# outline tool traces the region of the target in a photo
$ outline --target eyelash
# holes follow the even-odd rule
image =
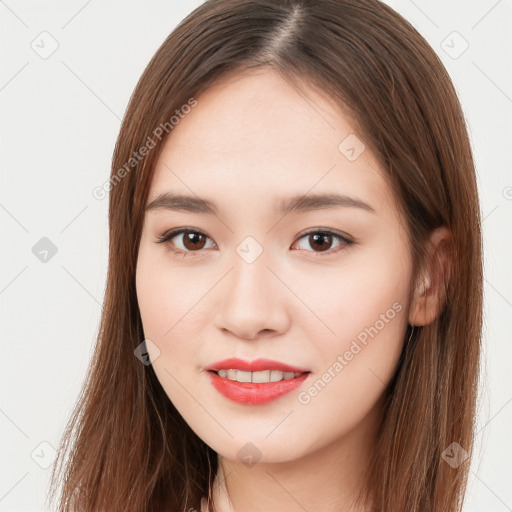
[[[209,238],[206,234],[199,230],[188,228],[179,228],[165,233],[162,235],[157,237],[156,243],[167,245],[171,251],[184,257],[197,256],[195,253],[200,253],[202,250],[194,251],[184,251],[180,249],[175,249],[171,248],[170,240],[177,236],[184,233],[190,233],[199,234]],[[355,242],[347,237],[328,229],[314,229],[302,234],[298,239],[299,240],[307,236],[314,234],[320,234],[334,237],[344,245],[338,247],[333,250],[328,250],[323,252],[309,251],[317,254],[322,257],[331,255],[336,253],[343,249],[343,246],[349,246],[355,243]]]

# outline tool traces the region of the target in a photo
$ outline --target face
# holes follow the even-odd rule
[[[406,232],[381,167],[361,136],[340,109],[313,89],[300,92],[271,70],[261,69],[229,77],[199,96],[195,107],[174,127],[157,162],[149,195],[137,262],[136,288],[145,337],[155,373],[170,400],[197,435],[222,456],[234,460],[253,449],[262,462],[293,461],[344,439],[364,425],[372,415],[397,365],[407,324],[412,267]],[[231,357],[250,363],[261,358],[274,362],[252,367],[255,373],[229,371],[224,378],[207,369]],[[279,363],[293,367],[300,376],[279,373]],[[229,369],[249,370],[239,362],[227,363]],[[191,200],[173,200],[164,194],[186,196]],[[256,383],[284,377],[280,383]],[[230,379],[249,380],[254,383],[235,383]]]

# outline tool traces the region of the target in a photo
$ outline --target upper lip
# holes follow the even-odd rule
[[[236,358],[231,358],[216,362],[205,368],[206,370],[217,371],[223,369],[235,369],[252,372],[270,370],[276,370],[285,372],[302,373],[309,372],[309,370],[293,366],[277,361],[262,358],[251,361],[246,361]]]

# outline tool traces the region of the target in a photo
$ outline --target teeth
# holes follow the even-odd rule
[[[270,382],[274,382],[279,381],[283,379],[283,372],[275,370],[271,370],[270,373]]]
[[[236,380],[237,378],[237,370],[233,369],[228,369],[230,370],[220,370],[219,372],[219,376],[221,371],[225,373],[225,375],[220,375],[229,379],[230,380]]]
[[[217,372],[220,377],[226,378],[229,380],[245,383],[249,382],[260,383],[277,382],[283,380],[289,380],[302,374],[300,373],[288,372],[284,372],[276,370],[270,370],[251,372],[233,369],[222,369]]]
[[[251,382],[251,372],[242,371],[238,370],[237,373],[236,380],[239,382]]]
[[[251,381],[253,382],[260,383],[270,382],[270,370],[265,370],[267,371],[260,371],[252,373],[252,377]]]

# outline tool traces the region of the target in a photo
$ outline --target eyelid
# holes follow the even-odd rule
[[[156,243],[161,244],[167,245],[172,239],[181,234],[188,232],[200,234],[213,241],[213,239],[203,231],[196,228],[182,227],[183,228],[178,228],[167,231],[162,235],[158,236]],[[184,251],[180,249],[171,249],[172,252],[181,254],[184,256],[191,255],[195,256],[195,252],[199,253],[203,251]],[[218,248],[217,244],[214,242],[215,248]]]
[[[341,244],[333,250],[330,249],[326,251],[321,252],[309,251],[305,251],[308,253],[316,254],[315,258],[318,256],[323,257],[327,257],[336,254],[345,248],[351,245],[356,243],[353,238],[346,234],[329,228],[313,228],[304,232],[297,236],[297,241],[299,241],[303,238],[309,235],[314,234],[318,234],[329,235],[339,240]]]
[[[326,234],[341,238],[348,243],[355,243],[354,239],[349,235],[345,233],[329,228],[311,228],[302,233],[297,236],[297,239],[301,239],[305,236],[318,233]]]

